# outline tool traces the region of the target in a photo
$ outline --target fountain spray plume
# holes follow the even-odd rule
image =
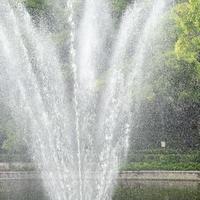
[[[138,94],[143,84],[143,72],[149,50],[148,43],[155,37],[154,32],[160,21],[160,17],[165,9],[165,0],[152,1],[152,12],[146,2],[137,2],[127,8],[123,16],[112,48],[107,43],[112,38],[109,34],[113,33],[113,23],[108,2],[104,0],[97,1],[91,0],[84,0],[81,21],[77,20],[77,15],[76,11],[77,1],[73,0],[64,1],[58,0],[52,3],[54,11],[58,8],[66,19],[61,29],[68,25],[69,40],[64,44],[69,51],[66,55],[67,60],[73,71],[72,92],[68,92],[61,68],[64,62],[59,53],[59,48],[52,40],[52,34],[42,20],[39,26],[33,23],[32,19],[22,4],[13,3],[11,7],[8,0],[2,3],[0,15],[0,43],[2,47],[0,51],[1,73],[0,77],[1,88],[4,92],[5,101],[9,106],[18,125],[31,140],[32,157],[41,172],[45,188],[49,194],[50,199],[59,200],[107,200],[111,199],[113,188],[113,182],[117,177],[122,157],[126,157],[128,142],[133,116],[131,112],[133,106],[140,105],[140,96],[132,96],[132,92]],[[97,88],[97,83],[101,77],[100,73],[108,71],[103,88]],[[61,22],[58,13],[53,13],[54,18],[58,18],[55,24],[56,30],[60,30]],[[134,99],[135,105],[131,104]],[[111,55],[107,53],[111,51]]]
[[[97,161],[95,156],[96,152],[94,141],[96,137],[94,133],[96,116],[96,103],[97,105],[96,92],[97,70],[101,61],[102,63],[102,49],[105,48],[111,22],[108,6],[106,4],[103,0],[97,2],[86,0],[84,6],[83,17],[80,22],[80,27],[78,31],[78,37],[76,42],[75,18],[73,11],[73,2],[68,1],[69,6],[69,10],[71,10],[71,14],[69,18],[69,21],[71,25],[71,51],[72,63],[74,74],[74,100],[76,120],[76,129],[78,153],[79,176],[80,188],[80,199],[91,199],[95,198],[95,185],[92,184],[91,177],[96,165]]]
[[[140,91],[143,86],[143,79],[144,81],[143,73],[145,69],[144,69],[146,58],[147,60],[147,55],[151,53],[154,47],[147,45],[151,43],[154,38],[156,33],[156,29],[160,29],[158,27],[161,23],[162,19],[162,15],[164,12],[166,8],[166,1],[164,0],[155,0],[157,1],[153,1],[152,8],[148,18],[144,24],[140,34],[140,37],[138,37],[138,41],[135,47],[135,52],[133,56],[132,62],[130,66],[132,67],[131,72],[129,73],[127,84],[128,84],[127,89],[131,92],[134,97],[135,106],[135,111],[139,112],[140,106],[141,95]]]
[[[99,130],[98,134],[102,135],[102,138],[104,138],[101,154],[102,163],[104,163],[102,170],[102,175],[103,179],[101,181],[101,190],[99,195],[99,199],[106,196],[114,178],[116,178],[118,172],[119,164],[119,155],[124,149],[124,155],[127,150],[128,144],[129,124],[125,122],[127,115],[130,111],[128,110],[124,111],[124,96],[125,84],[126,82],[123,70],[124,65],[126,65],[127,53],[127,48],[133,33],[138,27],[141,13],[141,8],[135,4],[132,6],[127,8],[127,10],[123,16],[122,20],[115,44],[114,43],[113,54],[110,63],[110,68],[107,79],[105,92],[101,100],[101,111],[99,119],[98,130]],[[124,124],[121,126],[119,125]]]
[[[68,154],[69,158],[62,156],[66,156],[66,152],[60,152],[59,147],[63,151],[62,145],[64,146],[71,152],[71,143],[69,146],[59,138],[61,137],[65,137],[65,131],[69,131],[67,126],[70,124],[67,118],[65,109],[68,105],[63,105],[65,102],[64,92],[62,80],[62,75],[58,68],[59,64],[57,60],[56,61],[57,56],[49,39],[49,42],[46,35],[45,39],[31,24],[31,19],[22,4],[16,5],[15,13],[7,1],[3,6],[4,14],[1,18],[1,25],[4,24],[3,31],[4,36],[7,35],[2,42],[5,47],[10,51],[6,56],[4,51],[3,54],[6,60],[5,65],[8,73],[4,75],[4,83],[11,87],[8,94],[9,104],[17,123],[23,127],[29,126],[25,133],[30,131],[32,144],[33,157],[41,170],[47,190],[50,192],[52,187],[56,188],[54,192],[50,195],[55,196],[55,199],[61,199],[65,198],[66,190],[61,173],[68,177],[68,173],[66,168],[62,165],[63,160],[68,160],[72,163],[73,161],[71,153]],[[10,77],[6,81],[5,77]],[[50,173],[54,173],[54,178]],[[29,49],[27,49],[27,45],[29,45]],[[71,169],[69,165],[67,169]],[[56,175],[58,179],[54,179]]]

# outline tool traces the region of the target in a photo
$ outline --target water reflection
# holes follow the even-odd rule
[[[198,182],[182,181],[131,181],[129,182],[123,183],[120,187],[116,188],[113,200],[200,200],[200,185]]]
[[[47,200],[41,183],[39,180],[7,180],[3,181],[0,181],[0,200]]]
[[[176,182],[160,181],[162,182],[156,181],[132,181],[130,182],[125,182],[115,189],[115,192],[113,196],[113,200],[200,200],[200,184],[196,182]],[[45,194],[44,190],[42,186],[41,181],[37,180],[6,180],[4,181],[0,181],[0,200],[49,200]]]

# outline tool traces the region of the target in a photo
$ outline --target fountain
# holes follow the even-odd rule
[[[108,0],[62,1],[57,0],[53,4],[53,8],[62,10],[64,22],[60,22],[58,12],[53,14],[57,21],[68,26],[68,37],[65,45],[67,50],[64,60],[60,54],[60,50],[53,39],[53,31],[49,30],[43,19],[37,24],[30,16],[23,4],[12,1],[6,0],[1,3],[0,12],[0,65],[1,69],[0,82],[3,100],[7,103],[24,139],[29,142],[33,160],[41,172],[42,180],[50,199],[55,200],[111,200],[113,186],[121,163],[126,158],[130,129],[131,131],[133,113],[131,112],[132,108],[139,109],[140,101],[140,89],[143,83],[143,65],[150,48],[148,44],[152,39],[157,26],[161,21],[160,17],[166,8],[164,0],[136,2],[129,6],[123,14],[119,28],[115,28]],[[66,81],[65,72],[70,78]],[[78,11],[81,15],[80,20],[77,16]],[[134,96],[134,105],[132,98]]]

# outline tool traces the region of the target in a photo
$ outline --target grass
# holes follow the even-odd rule
[[[178,163],[170,163],[152,162],[138,162],[136,163],[129,163],[123,167],[120,169],[126,171],[131,171],[148,170],[170,170],[179,171],[179,170],[183,171],[187,171],[200,170],[200,163],[192,163],[194,162],[186,163],[182,163],[184,162]]]
[[[128,158],[128,163],[123,166],[122,166],[121,170],[135,171],[140,170],[180,170],[187,171],[196,170],[200,170],[200,151],[192,151],[180,152],[173,150],[164,150],[166,151],[160,150],[148,150],[150,151],[144,150],[146,151],[141,151],[133,152],[129,153]]]

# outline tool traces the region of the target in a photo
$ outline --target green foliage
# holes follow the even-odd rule
[[[6,139],[3,144],[2,149],[9,153],[13,154],[14,153],[22,153],[26,152],[26,147],[24,143],[18,135],[17,137],[16,131],[11,131],[13,132],[8,131],[7,133],[6,131]]]
[[[35,10],[41,10],[46,9],[46,1],[44,0],[24,0],[24,2],[28,9]]]
[[[177,56],[179,60],[184,60],[184,65],[181,65],[182,71],[182,78],[187,81],[186,85],[189,84],[187,89],[181,92],[180,95],[181,98],[185,98],[192,97],[194,100],[199,102],[200,96],[200,0],[190,0],[184,3],[178,4],[175,10],[176,15],[175,16],[175,20],[176,20],[179,32],[178,39],[175,46],[175,51]],[[180,70],[177,74],[181,74]]]
[[[129,3],[134,2],[131,0],[111,0],[112,4],[113,11],[115,14],[115,16],[120,17],[122,13],[125,9]]]
[[[14,153],[6,152],[5,153],[1,153],[0,156],[0,162],[4,163],[7,162],[5,163],[16,162],[16,163],[23,162],[31,162],[32,160],[31,161],[30,155],[27,154],[27,152]]]
[[[8,108],[0,102],[0,109],[1,113],[0,118],[0,133],[1,139],[0,150],[1,152],[10,154],[17,153],[25,153],[26,151],[26,147],[24,142],[22,139],[21,135],[20,130],[18,130],[14,120],[13,119]]]
[[[198,0],[190,0],[189,2],[185,3],[178,4],[176,8],[176,20],[178,25],[179,31],[179,38],[176,44],[176,52],[178,57],[186,60],[192,63],[192,62],[199,63],[200,43],[200,1]]]
[[[174,170],[200,170],[200,151],[194,151],[182,152],[175,150],[171,150],[156,149],[152,150],[148,150],[132,152],[129,153],[128,158],[129,162],[123,167],[122,166],[122,170]]]
[[[152,85],[154,93],[154,99],[157,96],[162,96],[166,102],[181,102],[200,103],[200,19],[200,0],[192,0],[187,2],[181,1],[172,8],[172,12],[169,12],[165,17],[163,27],[157,39],[157,43],[161,46],[156,47],[159,52],[154,52],[154,56],[152,64],[153,66],[153,75],[149,84]]]
[[[131,171],[146,170],[175,170],[187,171],[200,170],[200,163],[196,163],[192,162],[188,163],[182,162],[184,163],[171,163],[153,162],[140,162],[136,163],[128,163],[124,168],[123,166],[121,170]]]

